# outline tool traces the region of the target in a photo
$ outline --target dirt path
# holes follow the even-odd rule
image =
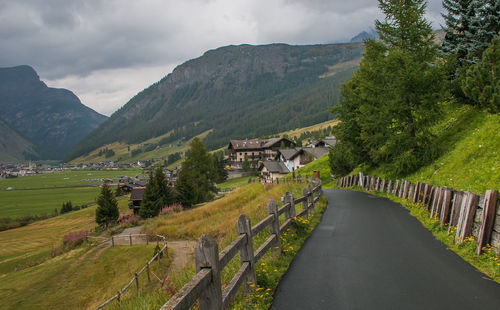
[[[194,248],[197,242],[194,241],[181,240],[177,241],[167,241],[167,245],[173,252],[173,260],[171,266],[172,269],[179,269],[185,267],[188,263],[193,262]]]
[[[172,241],[167,241],[167,245],[169,249],[173,252],[173,259],[171,267],[173,269],[179,269],[185,267],[188,263],[193,262],[194,248],[196,244],[196,241],[184,240],[176,240]],[[143,226],[137,226],[124,229],[121,233],[114,236],[114,245],[130,245],[130,234],[132,239],[132,244],[146,244],[146,240],[144,236],[133,236],[140,234]],[[111,242],[104,243],[109,246]]]

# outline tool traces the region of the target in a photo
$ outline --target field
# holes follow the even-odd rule
[[[78,187],[76,188],[61,188],[37,190],[24,190],[4,191],[0,192],[0,198],[2,201],[0,208],[0,217],[7,217],[16,218],[29,215],[53,214],[55,209],[60,210],[63,202],[71,201],[73,206],[86,204],[94,202],[100,190],[98,187]]]
[[[0,206],[0,218],[10,217],[11,218],[17,218],[28,215],[54,214],[54,209],[60,209],[63,202],[71,201],[73,206],[93,203],[99,192],[99,188],[96,186],[103,184],[102,179],[107,178],[111,179],[124,176],[134,177],[143,173],[138,169],[130,169],[128,170],[107,171],[77,170],[60,172],[56,172],[49,174],[21,177],[10,179],[4,179],[0,180],[0,188],[4,189],[11,186],[14,189],[9,191],[3,190],[0,191],[0,199],[2,203]]]
[[[51,248],[59,246],[64,235],[70,232],[86,230],[90,230],[96,226],[95,221],[95,213],[96,205],[88,208],[72,212],[45,220],[35,222],[26,226],[0,232],[0,259],[0,275],[11,272],[17,267],[32,265],[49,258],[50,254]],[[119,200],[120,212],[128,212],[128,200],[125,198]]]
[[[42,188],[57,187],[80,186],[102,185],[103,181],[99,179],[106,178],[111,179],[126,176],[132,177],[143,174],[140,169],[129,169],[125,170],[81,170],[59,171],[48,174],[43,174],[7,179],[0,179],[0,189],[4,189],[11,187],[14,189],[25,189]]]

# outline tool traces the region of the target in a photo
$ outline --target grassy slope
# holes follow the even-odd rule
[[[97,248],[81,248],[74,250],[50,260],[40,265],[13,273],[7,274],[0,282],[0,300],[2,300],[2,309],[78,309],[93,308],[116,293],[117,289],[124,286],[133,276],[153,255],[154,245],[137,245],[133,246],[120,246],[104,250]]]
[[[101,147],[92,151],[87,155],[79,157],[71,161],[72,164],[82,163],[97,162],[109,160],[113,160],[116,161],[119,157],[121,162],[131,162],[141,160],[148,160],[154,158],[161,158],[166,159],[171,154],[179,152],[183,154],[188,150],[191,139],[185,142],[175,141],[148,152],[144,152],[132,157],[130,153],[133,150],[138,149],[140,144],[151,144],[158,143],[161,139],[170,135],[170,132],[163,135],[149,139],[141,143],[128,145],[123,143],[117,142]],[[105,148],[112,149],[116,154],[112,157],[106,159],[104,155],[100,156],[98,155],[98,151]],[[210,133],[210,130],[196,136],[202,139]],[[175,167],[179,163],[174,163],[169,166],[169,168]],[[130,147],[130,152],[128,149]]]
[[[443,120],[432,129],[437,138],[436,143],[440,150],[440,156],[433,162],[410,175],[402,177],[414,182],[418,181],[440,186],[447,186],[460,190],[483,194],[485,190],[490,189],[500,190],[500,115],[493,115],[469,106],[458,106],[448,105],[445,109]],[[363,167],[356,170],[361,170],[366,174],[389,177],[377,169],[371,169]]]
[[[42,221],[35,222],[26,226],[0,232],[0,244],[3,244],[0,248],[0,275],[12,272],[16,266],[24,266],[33,264],[45,260],[50,257],[51,246],[58,247],[64,235],[70,232],[88,230],[95,227],[95,206],[81,210],[72,212]],[[128,212],[128,198],[119,199],[120,212]]]

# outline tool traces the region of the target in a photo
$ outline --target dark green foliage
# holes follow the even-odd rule
[[[100,225],[105,224],[109,224],[109,223],[117,221],[119,216],[118,204],[116,199],[109,186],[105,182],[101,188],[101,192],[97,198],[97,206],[95,218],[96,223]]]
[[[195,204],[207,201],[212,198],[216,190],[215,184],[217,177],[212,157],[207,151],[199,138],[194,138],[191,143],[190,150],[184,161],[180,170],[176,187],[179,194],[179,199],[184,207],[190,207]]]
[[[161,209],[174,201],[174,197],[172,192],[168,184],[162,169],[160,165],[154,171],[151,171],[148,183],[144,191],[143,195],[143,199],[139,211],[139,215],[144,218],[153,217],[158,215]]]
[[[250,168],[250,163],[248,159],[248,157],[245,153],[244,159],[242,163],[242,168],[244,171],[248,171]]]
[[[181,158],[181,153],[179,152],[175,152],[177,153],[170,154],[168,157],[167,161],[167,165],[170,165],[180,160]]]
[[[290,46],[282,44],[276,44],[264,46],[229,46],[208,52],[200,58],[189,61],[178,67],[175,72],[135,96],[122,108],[113,114],[109,121],[82,141],[74,150],[71,156],[75,157],[86,153],[103,145],[116,141],[135,143],[170,132],[169,136],[159,142],[164,144],[182,139],[186,140],[208,130],[214,130],[203,140],[208,149],[214,149],[226,145],[229,139],[240,139],[256,137],[278,133],[283,131],[315,124],[331,119],[326,109],[339,97],[338,86],[350,76],[356,65],[351,65],[330,75],[319,78],[333,65],[360,58],[364,46],[358,43],[346,44],[303,46]],[[187,79],[183,73],[187,71],[192,72]],[[180,81],[175,80],[183,75]]]
[[[115,154],[115,152],[111,149],[106,148],[99,150],[98,155],[99,156],[103,156],[104,154],[105,158],[109,158],[114,156]]]
[[[221,151],[213,154],[213,158],[214,166],[216,177],[216,182],[217,184],[222,183],[227,180],[228,176],[228,173],[226,169],[225,170],[224,153]]]
[[[329,151],[329,165],[332,176],[333,175],[336,177],[341,177],[346,175],[350,173],[359,163],[359,157],[352,153],[352,150],[343,143],[338,143]]]
[[[397,175],[405,174],[415,170],[432,157],[431,136],[428,129],[438,119],[440,111],[438,103],[443,95],[443,77],[441,69],[436,63],[437,50],[432,40],[432,32],[428,22],[424,20],[425,1],[412,1],[382,0],[378,2],[385,15],[385,21],[377,21],[376,25],[381,41],[365,40],[366,49],[359,69],[353,76],[351,80],[341,88],[342,96],[341,104],[331,110],[342,122],[332,130],[340,144],[331,155],[330,160],[332,171],[340,175],[345,174],[348,169],[360,163],[382,167]]]
[[[490,45],[484,52],[482,56],[482,60],[468,69],[465,78],[462,82],[462,89],[467,97],[476,104],[484,108],[486,108],[493,113],[500,113],[500,37],[497,36]]]
[[[73,211],[73,207],[71,201],[69,201],[67,202],[62,204],[61,211],[60,209],[60,214],[68,213],[69,212]]]
[[[141,148],[137,148],[139,149],[135,149],[131,151],[131,157],[134,157],[142,153],[143,151],[143,149]]]
[[[445,21],[445,27],[442,27],[446,34],[440,50],[446,55],[450,55],[457,59],[461,64],[468,54],[467,45],[466,33],[471,31],[470,28],[471,16],[469,15],[474,13],[469,9],[471,0],[443,0],[443,6],[448,13],[442,15]]]
[[[117,186],[115,192],[115,197],[118,197],[122,195],[123,194],[120,186]]]

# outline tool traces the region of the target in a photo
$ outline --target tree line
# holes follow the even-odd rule
[[[341,102],[330,110],[341,122],[332,130],[338,142],[330,153],[329,162],[332,173],[339,176],[345,175],[361,164],[380,168],[399,177],[412,172],[437,157],[437,151],[430,128],[440,119],[444,103],[448,101],[479,106],[493,113],[500,113],[500,83],[498,78],[500,43],[498,36],[500,29],[500,1],[480,0],[444,0],[443,5],[447,12],[443,14],[446,24],[444,28],[446,35],[441,46],[437,45],[429,22],[424,18],[427,2],[423,0],[411,1],[379,0],[379,7],[384,14],[384,19],[375,21],[379,40],[365,40],[366,47],[360,66],[349,81],[341,86]]]

